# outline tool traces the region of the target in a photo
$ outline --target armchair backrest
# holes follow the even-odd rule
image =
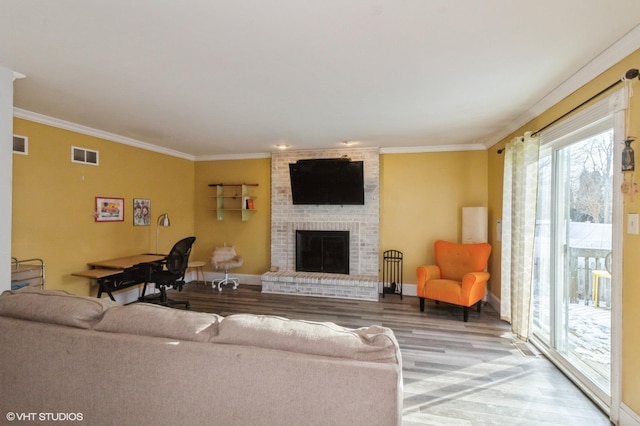
[[[166,268],[172,273],[178,275],[183,276],[187,268],[190,252],[193,244],[196,238],[194,237],[187,237],[175,243],[166,259]]]
[[[491,250],[491,245],[487,243],[462,244],[439,240],[434,243],[436,264],[440,269],[442,278],[452,280],[461,281],[465,273],[472,272],[481,272],[486,270],[489,257]]]

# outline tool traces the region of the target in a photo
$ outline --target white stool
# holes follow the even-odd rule
[[[204,274],[204,272],[202,268],[206,265],[206,262],[202,261],[192,261],[188,262],[188,268],[195,268],[196,270],[196,281],[199,282],[200,276],[200,274],[205,285],[206,286],[207,285],[206,278]]]

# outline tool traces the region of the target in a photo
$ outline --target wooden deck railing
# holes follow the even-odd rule
[[[571,304],[583,300],[587,304],[591,304],[593,291],[592,278],[592,272],[595,270],[605,270],[605,258],[611,251],[607,249],[598,249],[569,247],[569,267],[568,271],[570,275],[569,280],[570,284],[569,289],[569,296]]]

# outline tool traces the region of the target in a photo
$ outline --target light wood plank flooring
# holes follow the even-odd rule
[[[181,293],[172,291],[170,295],[175,300],[189,300],[193,311],[212,312],[225,316],[236,313],[247,313],[282,316],[287,318],[334,322],[340,325],[353,328],[377,324],[393,329],[399,342],[403,359],[404,392],[403,425],[610,425],[607,417],[543,356],[526,356],[514,345],[516,341],[510,333],[508,324],[499,320],[497,313],[487,304],[479,314],[472,308],[468,324],[463,322],[461,308],[426,301],[425,312],[421,313],[418,307],[418,298],[389,295],[377,302],[359,301],[314,297],[262,294],[259,286],[242,285],[236,290],[226,286],[220,293],[209,285],[193,282],[186,285]]]

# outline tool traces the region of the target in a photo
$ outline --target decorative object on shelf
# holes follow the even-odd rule
[[[150,225],[150,214],[151,216],[150,207],[150,199],[137,199],[139,198],[133,200],[133,222],[134,226],[146,226]]]
[[[169,213],[164,213],[159,216],[157,220],[156,235],[156,245],[155,254],[158,254],[158,249],[159,229],[161,227],[169,227],[170,225],[170,220],[168,214]]]
[[[246,201],[246,209],[252,210],[255,208],[253,199],[248,197],[245,197]]]
[[[96,222],[105,222],[124,221],[124,198],[102,197],[95,197],[95,209],[94,216]]]
[[[630,144],[636,139],[632,136],[628,136],[624,141],[625,146],[622,151],[622,171],[624,172],[631,171],[635,171],[635,166],[634,151]]]

